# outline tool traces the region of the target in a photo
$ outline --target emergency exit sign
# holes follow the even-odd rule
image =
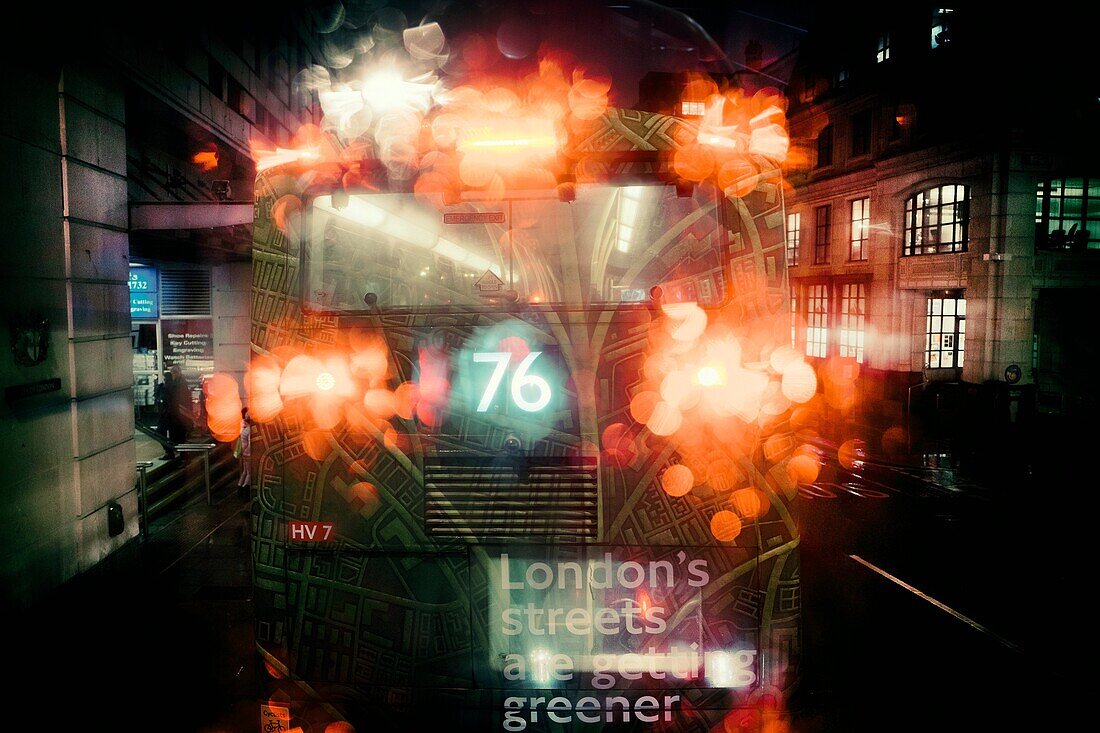
[[[292,521],[288,521],[289,540],[303,542],[335,542],[334,524],[330,522]]]
[[[455,212],[451,213],[444,213],[442,221],[446,224],[471,224],[494,223],[501,224],[505,222],[505,217],[503,212]]]

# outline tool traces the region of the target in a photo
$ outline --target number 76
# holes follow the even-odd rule
[[[512,401],[521,409],[528,412],[536,412],[546,407],[551,400],[552,392],[549,383],[542,377],[535,375],[528,375],[527,371],[533,363],[542,353],[541,351],[531,351],[522,360],[513,374],[510,389]],[[476,409],[480,412],[487,412],[496,393],[512,356],[511,352],[474,352],[473,357],[474,362],[481,363],[495,362],[495,366]],[[523,394],[524,386],[534,387],[538,394],[537,399],[529,400]]]

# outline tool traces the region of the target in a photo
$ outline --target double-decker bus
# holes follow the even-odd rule
[[[254,598],[257,642],[269,675],[271,704],[290,707],[291,723],[316,731],[341,718],[364,730],[748,730],[779,714],[797,676],[800,616],[792,413],[814,393],[813,373],[790,347],[781,180],[777,160],[742,148],[730,168],[731,147],[717,140],[711,166],[699,166],[701,122],[651,112],[608,108],[584,130],[551,140],[552,174],[448,188],[389,181],[380,165],[303,157],[262,171],[256,180],[249,402],[252,412]],[[535,135],[510,135],[508,146],[542,144]],[[491,121],[477,132],[482,142],[495,140]]]

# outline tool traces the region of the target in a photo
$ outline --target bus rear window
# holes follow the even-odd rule
[[[358,311],[378,309],[457,309],[504,305],[515,302],[581,307],[652,300],[718,305],[725,300],[725,256],[729,239],[714,193],[697,187],[690,196],[679,196],[674,186],[652,185],[578,185],[574,202],[560,201],[555,191],[521,191],[513,198],[491,201],[465,201],[452,205],[415,194],[354,194],[344,197],[321,195],[312,200],[308,218],[303,303],[307,310]]]

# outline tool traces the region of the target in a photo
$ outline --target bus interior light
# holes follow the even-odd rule
[[[512,153],[549,153],[557,150],[558,143],[553,124],[549,119],[531,118],[518,118],[502,122],[469,126],[461,135],[456,146],[457,151],[469,154],[489,154],[498,155]]]

